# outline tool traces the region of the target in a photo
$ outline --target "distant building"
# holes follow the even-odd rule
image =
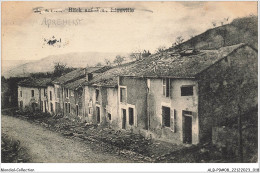
[[[82,85],[86,81],[85,77],[82,78],[77,80],[63,85],[63,90],[65,91],[64,96],[63,102],[64,108],[64,114],[66,117],[73,118],[77,118],[82,119],[84,114],[83,110],[84,102],[84,93]]]
[[[47,112],[48,110],[48,105],[47,86],[49,82],[50,84],[51,80],[50,78],[41,78],[37,79],[29,78],[31,79],[27,79],[18,83],[18,105],[20,109],[24,109],[26,107],[31,110],[33,111],[40,110],[44,112]]]
[[[79,69],[74,70],[52,81],[51,85],[48,86],[48,91],[49,95],[52,95],[52,98],[49,103],[50,108],[49,111],[54,114],[60,114],[65,115],[65,116],[70,114],[71,108],[70,97],[74,97],[73,94],[74,94],[72,89],[71,91],[70,88],[66,88],[65,86],[69,83],[73,82],[77,80],[85,77],[85,72],[83,68],[79,68]]]

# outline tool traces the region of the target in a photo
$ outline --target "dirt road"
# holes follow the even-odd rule
[[[96,162],[110,163],[113,162],[132,162],[134,161],[119,156],[115,154],[104,153],[99,151],[95,151],[91,149],[90,145],[77,140],[67,138],[57,133],[48,130],[42,127],[35,125],[23,120],[16,118],[8,116],[2,115],[2,132],[15,139],[20,141],[22,146],[28,149],[31,157],[32,162],[39,163],[69,163]]]

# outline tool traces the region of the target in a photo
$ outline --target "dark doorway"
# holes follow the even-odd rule
[[[100,107],[96,107],[97,117],[97,123],[100,123]]]
[[[20,101],[20,108],[23,109],[23,101]]]
[[[33,112],[35,112],[37,107],[37,103],[32,103],[32,108]]]
[[[191,144],[192,142],[192,116],[186,116],[184,115],[183,117],[184,119],[183,138],[184,136],[183,141],[185,143]]]
[[[76,105],[76,115],[79,116],[79,107],[80,106]]]
[[[50,103],[51,109],[52,114],[54,112],[53,107],[53,103]]]
[[[44,101],[44,111],[47,112],[47,103],[48,102]]]
[[[129,125],[133,125],[134,123],[134,109],[129,107]]]
[[[126,129],[126,109],[122,109],[122,129]]]
[[[167,107],[162,106],[162,123],[164,127],[170,127],[170,109],[171,108]]]

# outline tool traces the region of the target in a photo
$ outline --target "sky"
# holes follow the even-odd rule
[[[160,46],[170,47],[175,41],[176,37],[181,36],[186,39],[203,32],[213,27],[212,22],[216,22],[218,26],[225,18],[229,18],[229,22],[238,17],[248,16],[252,14],[257,15],[257,2],[212,2],[116,2],[67,2],[2,2],[2,18],[1,22],[2,28],[2,66],[6,60],[20,61],[27,60],[38,60],[49,55],[77,52],[131,52],[143,49],[149,50],[153,52]],[[111,8],[133,8],[136,10],[131,13],[80,13],[76,12],[72,13],[45,13],[41,14],[32,12],[34,7],[42,7],[46,9],[66,9],[70,7],[77,8],[89,8],[94,7]],[[47,44],[47,41],[55,38],[61,42],[54,45]],[[68,23],[61,23],[66,20]]]

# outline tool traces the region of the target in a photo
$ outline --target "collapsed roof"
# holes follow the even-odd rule
[[[162,77],[177,78],[194,78],[199,73],[217,62],[230,54],[234,51],[246,45],[242,43],[240,44],[231,46],[223,47],[219,49],[215,50],[206,50],[196,51],[194,54],[190,52],[186,54],[183,53],[181,54],[167,51],[160,53],[152,55],[145,59],[140,61],[136,61],[116,66],[95,77],[89,82],[84,83],[87,85],[101,86],[108,87],[116,87],[118,82],[117,76],[145,77],[156,78]]]

